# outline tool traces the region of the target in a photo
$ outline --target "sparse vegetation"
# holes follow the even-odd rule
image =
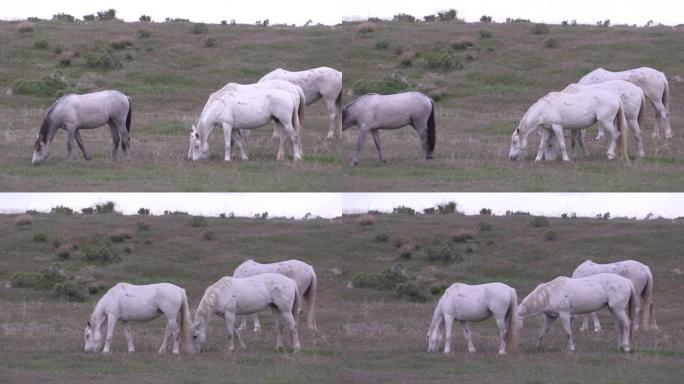
[[[137,222],[136,226],[138,231],[146,231],[150,230],[151,227],[150,224],[149,224],[142,220],[141,220]]]
[[[478,227],[481,232],[490,231],[491,231],[492,227],[492,226],[489,222],[483,221],[478,224]]]
[[[102,264],[104,264],[123,261],[118,249],[113,247],[108,244],[88,244],[82,248],[84,255],[86,261],[91,262],[96,262]]]
[[[37,49],[42,49],[40,50],[48,49],[49,47],[49,43],[45,40],[39,40],[34,43],[34,48]]]
[[[414,215],[417,213],[416,212],[413,208],[405,206],[399,206],[393,208],[393,214],[402,215]]]
[[[481,208],[481,210],[479,212],[480,215],[484,215],[488,216],[492,214],[492,210],[488,208]]]
[[[470,230],[466,229],[457,229],[451,237],[452,241],[459,243],[465,242],[474,238],[474,232]]]
[[[537,23],[532,27],[531,32],[532,34],[537,35],[545,35],[549,33],[549,28],[546,24],[542,23]]]
[[[552,230],[547,230],[544,234],[544,238],[547,240],[552,241],[556,240],[557,236],[557,235],[556,231]]]
[[[492,31],[485,29],[480,29],[478,33],[481,39],[489,39],[493,37],[493,35]]]
[[[558,43],[556,39],[554,38],[547,38],[544,42],[545,47],[548,48],[556,48],[558,47]]]
[[[374,239],[376,242],[380,242],[383,243],[388,242],[389,238],[389,236],[388,235],[384,233],[379,233],[381,234],[377,234]]]
[[[358,225],[363,226],[369,226],[374,224],[376,220],[376,216],[366,214],[359,217],[357,221]]]
[[[34,23],[29,21],[24,21],[26,22],[22,22],[17,25],[16,30],[19,34],[26,34],[31,33],[33,32],[35,27]]]
[[[33,240],[35,242],[46,242],[47,240],[47,235],[43,233],[36,233],[35,235],[34,233]]]
[[[382,40],[375,42],[375,48],[379,50],[384,50],[388,49],[390,45],[387,41]]]
[[[150,214],[150,209],[142,207],[137,211],[137,214],[142,216],[146,216]]]
[[[531,222],[532,226],[537,228],[541,227],[545,227],[549,226],[549,222],[547,218],[543,216],[535,216]]]
[[[21,215],[16,218],[15,223],[18,226],[27,226],[32,224],[33,222],[33,218],[31,215],[27,215],[23,214],[25,215]]]
[[[423,253],[424,251],[426,261],[430,262],[447,263],[456,262],[460,262],[464,259],[458,253],[454,246],[449,242],[437,242],[429,244],[423,248]]]
[[[193,216],[190,222],[190,226],[195,227],[205,227],[208,225],[207,221],[204,217],[200,216]]]
[[[12,85],[12,91],[14,94],[43,96],[53,97],[57,97],[73,91],[73,88],[60,71],[55,71],[39,80],[28,80],[20,79],[15,81]]]
[[[203,42],[205,47],[210,48],[215,47],[216,45],[216,38],[214,37],[208,37],[203,40]]]
[[[143,28],[142,28],[138,30],[137,33],[138,38],[142,39],[146,39],[151,38],[152,34],[152,33],[149,29]]]
[[[108,51],[101,52],[91,52],[84,54],[84,56],[86,67],[93,69],[97,69],[105,71],[109,71],[124,68],[121,60]]]
[[[410,87],[409,83],[399,74],[395,74],[391,76],[387,76],[380,80],[359,80],[353,85],[353,90],[356,95],[363,95],[368,93],[389,94],[402,92],[408,90]]]
[[[359,25],[357,29],[357,32],[361,34],[369,34],[375,32],[376,24],[372,22],[367,21],[360,24]]]
[[[191,33],[196,34],[207,34],[209,31],[207,24],[203,23],[196,23],[194,24],[193,24],[191,29]]]
[[[109,201],[107,202],[95,205],[95,213],[100,214],[108,214],[115,213],[115,209],[116,205],[114,201]]]
[[[133,45],[132,41],[130,39],[121,37],[114,40],[114,41],[110,42],[110,47],[115,50],[122,50]]]
[[[210,230],[207,230],[202,233],[202,237],[207,241],[212,240],[215,238],[215,234],[214,232]]]

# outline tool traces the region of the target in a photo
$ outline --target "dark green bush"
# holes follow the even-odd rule
[[[87,207],[82,209],[81,210],[82,214],[85,215],[93,214],[95,211],[93,207]]]
[[[141,15],[139,19],[140,22],[151,22],[151,16],[147,15]]]
[[[207,230],[203,232],[202,235],[203,238],[208,241],[214,239],[215,235],[215,233],[214,232],[210,230]]]
[[[396,264],[396,265],[379,273],[362,272],[355,275],[352,280],[355,287],[380,289],[385,290],[391,290],[395,289],[396,285],[407,281],[408,277],[400,264]]]
[[[152,36],[152,32],[149,30],[145,28],[142,28],[138,30],[137,33],[138,38],[142,39],[146,39],[151,37]]]
[[[48,49],[49,45],[49,44],[47,41],[43,40],[39,40],[34,43],[34,48],[37,49]]]
[[[200,216],[193,216],[190,222],[190,226],[195,227],[206,227],[207,225],[207,221],[204,217]]]
[[[216,46],[216,41],[217,41],[215,37],[207,37],[203,42],[205,47],[211,48]]]
[[[538,216],[534,217],[531,223],[532,226],[535,227],[547,227],[549,224],[549,222],[547,218],[543,216]]]
[[[353,86],[354,93],[358,95],[362,95],[370,93],[385,94],[392,94],[405,91],[411,88],[411,86],[401,75],[396,74],[384,77],[383,79],[377,80],[358,80]]]
[[[480,30],[479,29],[479,34],[480,38],[484,39],[488,39],[492,37],[493,35],[493,34],[490,30],[484,29]]]
[[[400,258],[406,260],[411,258],[414,251],[415,251],[416,247],[412,244],[404,244],[400,246],[399,254]]]
[[[437,244],[430,244],[424,248],[425,258],[428,262],[437,262],[444,263],[459,262],[463,261],[462,256],[459,255],[456,250],[451,243],[445,242]]]
[[[74,22],[75,21],[75,17],[69,14],[61,13],[51,16],[53,21]]]
[[[17,79],[12,85],[12,92],[15,94],[32,95],[54,97],[58,97],[75,90],[73,88],[59,70],[54,72],[40,80],[31,80]]]
[[[102,245],[88,245],[83,248],[84,255],[86,260],[90,262],[96,262],[104,264],[108,263],[117,262],[121,261],[122,259],[117,250],[109,245],[106,244]]]
[[[111,234],[109,238],[111,242],[117,243],[121,243],[127,240],[132,238],[131,234],[124,231],[119,231],[119,232],[112,234]]]
[[[410,280],[403,283],[396,284],[395,290],[399,297],[409,299],[407,300],[418,302],[424,302],[428,300],[431,295],[431,291],[425,284],[421,284],[413,280]]]
[[[387,234],[381,233],[382,234],[377,234],[374,239],[375,239],[376,242],[386,242],[389,240],[389,236]]]
[[[423,55],[423,58],[429,68],[442,70],[447,72],[462,69],[464,68],[463,64],[458,61],[455,57],[448,53],[444,52],[428,52]]]
[[[416,212],[413,208],[404,206],[393,207],[393,214],[402,215],[406,215],[411,216],[416,214]]]
[[[194,23],[192,27],[191,28],[191,33],[194,34],[207,34],[209,30],[207,24],[203,23]]]
[[[375,48],[379,50],[385,50],[389,48],[389,44],[387,41],[381,40],[383,41],[377,41],[375,44]]]
[[[43,233],[36,233],[35,235],[34,233],[33,240],[35,242],[45,242],[47,239],[47,235]]]
[[[104,203],[95,205],[95,212],[98,214],[110,214],[115,212],[115,208],[116,204],[112,201],[111,201]]]
[[[469,40],[465,40],[461,39],[462,40],[458,40],[451,43],[451,49],[456,50],[465,50],[469,48],[473,48],[475,46],[474,42],[473,42]]]
[[[142,207],[144,208],[139,208],[139,210],[137,212],[138,215],[149,215],[150,213],[150,209],[146,208]]]
[[[111,42],[110,43],[110,47],[113,49],[118,50],[122,50],[128,47],[133,45],[132,41],[128,39],[124,38],[120,38]]]
[[[84,55],[85,63],[88,68],[98,69],[106,71],[119,69],[123,68],[123,65],[119,58],[116,57],[109,52],[91,52]]]
[[[41,290],[48,290],[53,289],[54,285],[68,279],[62,267],[57,264],[53,264],[47,268],[37,273],[30,273],[18,272],[13,275],[11,279],[12,286],[23,288],[29,288]]]
[[[531,32],[532,34],[537,35],[544,35],[549,33],[549,28],[546,24],[542,23],[537,23],[532,27]]]
[[[492,225],[488,222],[483,221],[478,224],[479,228],[479,230],[483,232],[485,231],[489,231],[492,229]]]
[[[482,208],[479,213],[481,215],[487,215],[487,216],[492,214],[492,210],[488,208]]]
[[[465,229],[457,229],[451,238],[453,242],[462,243],[460,242],[465,242],[474,238],[474,234],[473,231]]]
[[[557,238],[557,234],[556,231],[552,230],[547,230],[544,234],[545,239],[551,241],[555,240]]]
[[[458,212],[456,211],[457,203],[453,202],[448,202],[450,203],[441,204],[437,205],[437,213],[442,214],[450,214]]]
[[[556,39],[552,38],[549,38],[544,41],[545,48],[556,48],[558,47],[558,43]]]
[[[65,300],[75,302],[82,302],[86,300],[89,296],[89,290],[83,282],[77,281],[71,279],[55,284],[53,290],[56,296]]]

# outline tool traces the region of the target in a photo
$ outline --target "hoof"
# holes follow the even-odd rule
[[[349,164],[352,166],[356,166],[358,163],[358,161],[353,161]]]

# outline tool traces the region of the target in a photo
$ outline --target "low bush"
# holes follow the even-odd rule
[[[203,232],[202,235],[203,239],[208,241],[214,239],[215,235],[215,233],[214,232],[210,230],[207,230]]]
[[[542,23],[537,23],[532,27],[531,32],[532,34],[537,35],[544,35],[549,33],[549,28],[546,24]]]
[[[190,226],[195,227],[206,227],[207,225],[207,220],[202,216],[193,216],[190,222]]]
[[[459,61],[452,55],[450,53],[442,52],[429,52],[423,55],[423,57],[428,67],[432,69],[436,69],[448,72],[465,68],[464,67],[463,64]]]
[[[73,88],[60,71],[55,71],[40,80],[31,80],[17,79],[12,85],[12,91],[15,94],[32,95],[54,97],[58,97],[64,94],[75,91]]]
[[[34,48],[37,49],[48,49],[49,45],[49,43],[45,40],[39,40],[34,43]]]
[[[60,66],[65,67],[71,66],[73,58],[75,57],[75,53],[72,51],[62,51],[57,57],[58,62]]]
[[[121,230],[113,234],[111,234],[109,238],[111,242],[118,243],[124,242],[124,241],[132,238],[132,236],[129,232]]]
[[[411,216],[416,214],[416,212],[413,208],[404,206],[393,207],[393,214],[402,215],[406,215]]]
[[[366,288],[371,288],[385,290],[394,290],[397,284],[403,283],[409,280],[409,279],[401,264],[397,264],[392,267],[378,273],[362,272],[355,275],[352,280],[355,287]]]
[[[33,22],[26,21],[18,24],[17,23],[16,31],[21,34],[24,34],[33,32],[35,26]]]
[[[357,28],[357,33],[366,34],[375,32],[376,24],[372,22],[367,21],[359,24]]]
[[[399,59],[400,65],[403,67],[410,67],[412,64],[414,59],[418,56],[416,52],[412,51],[405,51],[400,54]]]
[[[142,207],[144,208],[139,208],[139,210],[137,212],[138,215],[149,215],[150,213],[150,209],[146,208]]]
[[[142,39],[146,39],[151,37],[152,36],[152,32],[148,29],[144,28],[142,28],[138,30],[137,33],[138,38]]]
[[[21,288],[30,288],[40,290],[48,290],[53,289],[54,285],[67,280],[67,276],[61,266],[57,264],[53,264],[47,268],[36,273],[16,272],[11,278],[11,282],[13,286]]]
[[[209,31],[207,24],[203,23],[194,23],[191,28],[191,30],[190,30],[192,34],[207,34]]]
[[[452,42],[450,46],[452,50],[465,50],[469,48],[472,48],[476,45],[471,40],[461,39],[458,40],[453,42]]]
[[[34,233],[33,240],[35,242],[46,242],[47,240],[47,235],[43,233],[36,233],[35,235]]]
[[[122,261],[122,258],[116,249],[107,244],[103,245],[88,245],[83,248],[84,255],[86,260],[90,262],[97,262],[103,264]]]
[[[61,13],[51,16],[53,21],[74,22],[76,20],[74,16],[69,14]]]
[[[413,256],[412,255],[416,248],[415,245],[411,244],[402,244],[399,250],[399,255],[401,259],[409,259]]]
[[[142,22],[151,22],[151,16],[147,15],[142,15],[139,17],[139,21]]]
[[[544,46],[547,48],[556,48],[558,47],[558,43],[556,39],[552,38],[549,38],[544,41]]]
[[[399,74],[396,74],[387,76],[379,80],[358,80],[353,86],[353,92],[358,95],[363,95],[368,93],[391,94],[402,92],[411,88],[411,85]]]
[[[83,215],[87,215],[94,214],[95,210],[93,207],[88,207],[81,209],[81,211]]]
[[[478,32],[481,39],[488,39],[492,38],[493,34],[490,30],[484,29],[483,29]]]
[[[24,214],[19,216],[15,219],[15,224],[18,226],[27,226],[32,224],[33,222],[33,216]]]
[[[119,38],[115,40],[110,42],[110,47],[115,50],[122,50],[133,45],[132,41],[130,39],[126,38]]]
[[[88,287],[82,282],[73,279],[69,279],[54,285],[53,290],[56,296],[65,300],[73,302],[82,302],[86,300],[90,295]]]
[[[531,222],[531,225],[534,227],[547,227],[549,224],[549,222],[547,218],[543,216],[535,216]]]
[[[459,243],[474,239],[474,232],[470,230],[466,229],[457,229],[451,237],[452,241]]]
[[[378,234],[377,234],[374,239],[377,242],[388,242],[389,238],[390,237],[386,234],[382,233]]]
[[[109,52],[105,51],[106,52],[91,52],[84,55],[86,67],[94,69],[98,69],[106,71],[114,70],[123,68],[123,65],[120,59],[116,57]]]
[[[115,208],[116,204],[112,201],[108,201],[108,202],[100,204],[96,204],[95,207],[95,212],[98,214],[110,214],[115,212]]]
[[[549,230],[544,233],[544,238],[547,240],[552,241],[556,239],[557,238],[557,234],[556,231],[550,230]]]
[[[73,249],[73,245],[65,243],[64,244],[60,244],[56,251],[57,255],[60,259],[68,259],[70,256]]]
[[[136,225],[138,231],[148,231],[151,227],[149,224],[142,220],[139,220]]]
[[[366,214],[359,217],[357,221],[357,224],[361,226],[369,226],[374,224],[376,220],[376,216]]]
[[[435,244],[430,244],[424,248],[425,258],[428,262],[437,262],[444,263],[459,262],[463,261],[462,256],[459,255],[456,250],[451,243],[445,242]]]
[[[216,41],[217,41],[215,37],[207,37],[203,42],[204,46],[208,48],[215,47],[216,45]]]
[[[488,231],[489,231],[492,229],[492,225],[488,222],[483,221],[478,224],[479,230],[483,232]]]
[[[424,302],[428,300],[431,295],[431,291],[426,285],[421,283],[414,280],[408,280],[407,282],[396,284],[395,290],[399,297],[407,299],[411,301],[420,302]]]
[[[375,48],[379,50],[385,50],[389,48],[389,44],[387,41],[381,40],[383,41],[377,41],[375,44]]]
[[[456,211],[457,203],[453,202],[448,202],[450,203],[440,204],[436,206],[437,210],[437,213],[442,214],[450,214],[458,212]]]
[[[480,215],[486,215],[488,216],[492,214],[492,210],[488,208],[482,208],[479,212]]]

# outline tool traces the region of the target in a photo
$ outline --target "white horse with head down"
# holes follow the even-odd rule
[[[669,85],[665,74],[652,68],[646,67],[617,72],[613,72],[600,68],[593,71],[584,76],[579,80],[579,84],[583,85],[600,83],[612,80],[624,80],[639,86],[643,91],[645,96],[650,102],[655,110],[656,118],[653,136],[658,138],[660,129],[663,129],[666,138],[672,138],[672,131],[669,119]]]
[[[256,313],[267,308],[271,308],[276,324],[277,339],[276,348],[283,348],[282,334],[285,323],[290,331],[294,351],[301,349],[298,336],[297,325],[295,318],[299,308],[297,283],[289,278],[280,274],[266,273],[259,275],[243,278],[224,277],[214,284],[207,288],[196,311],[192,328],[192,340],[193,348],[196,353],[200,352],[206,340],[206,331],[212,315],[216,314],[224,319],[229,338],[229,350],[233,351],[236,337],[242,349],[246,348],[235,325],[236,316]]]
[[[102,340],[101,329],[105,321],[107,322],[107,333],[103,353],[109,353],[116,323],[121,320],[125,327],[125,334],[128,344],[128,352],[134,352],[130,321],[148,321],[165,314],[167,321],[164,338],[158,353],[165,353],[167,341],[172,335],[174,341],[173,354],[179,354],[179,341],[184,352],[192,353],[190,338],[190,317],[188,303],[185,290],[175,285],[167,283],[144,285],[134,285],[126,283],[118,283],[107,292],[98,302],[87,324],[84,335],[86,352],[95,352],[99,349]],[[180,321],[180,329],[177,323],[178,317]]]
[[[518,306],[519,325],[522,326],[525,318],[545,314],[544,323],[536,343],[539,346],[543,337],[547,334],[553,321],[560,317],[569,342],[569,351],[575,351],[575,346],[572,335],[571,322],[572,315],[579,314],[587,314],[608,307],[617,325],[618,333],[618,347],[625,352],[629,352],[634,327],[633,322],[636,316],[637,297],[634,286],[630,280],[615,274],[604,273],[582,278],[570,278],[561,276],[549,282],[538,285]]]
[[[644,264],[634,260],[628,260],[604,264],[599,264],[587,259],[574,270],[572,278],[589,276],[601,273],[613,273],[629,279],[633,283],[640,300],[638,300],[637,311],[642,316],[636,318],[634,326],[636,331],[639,327],[640,322],[645,330],[652,328],[656,331],[658,328],[655,317],[655,312],[652,301],[653,289],[653,277],[650,268]],[[594,325],[594,332],[601,332],[601,325],[595,311],[591,315]],[[588,316],[584,316],[580,331],[588,330]]]
[[[317,288],[317,278],[314,268],[310,265],[301,261],[293,259],[274,263],[262,264],[250,259],[242,263],[233,271],[233,278],[240,278],[249,277],[265,273],[278,273],[293,279],[297,284],[299,296],[299,302],[302,303],[306,300],[307,306],[307,324],[310,331],[317,331],[314,314]],[[261,328],[257,313],[252,315],[254,326],[254,333],[259,332]],[[247,329],[246,319],[244,316],[240,326],[240,330]]]
[[[194,161],[208,158],[210,154],[209,143],[209,137],[215,125],[222,125],[224,134],[225,146],[224,162],[231,162],[231,146],[233,139],[238,146],[243,160],[249,159],[238,130],[246,130],[260,127],[273,120],[281,133],[281,143],[277,157],[280,160],[284,158],[284,140],[286,135],[293,144],[293,156],[296,161],[302,159],[299,131],[301,127],[299,117],[303,106],[300,99],[300,95],[295,96],[292,92],[273,88],[257,89],[237,84],[230,83],[211,95],[204,108],[198,122],[197,126],[193,125],[190,137],[190,148],[188,152],[188,158]]]
[[[305,104],[308,106],[323,98],[325,102],[329,120],[329,129],[326,139],[333,139],[336,130],[341,137],[342,74],[342,73],[334,69],[327,67],[321,67],[302,71],[293,72],[278,68],[263,76],[259,81],[259,83],[272,80],[284,80],[301,87],[305,96]]]
[[[626,160],[630,160],[627,153],[626,120],[620,98],[611,92],[597,89],[576,94],[560,92],[552,92],[544,96],[527,110],[511,137],[510,160],[516,160],[525,154],[529,135],[540,128],[544,128],[542,135],[542,143],[547,142],[552,132],[558,140],[564,161],[570,160],[567,152],[563,133],[564,129],[578,130],[587,128],[597,122],[607,130],[612,138],[607,153],[608,159],[616,158],[615,149],[619,141],[621,154]],[[540,144],[535,161],[541,161],[543,154],[544,146]]]
[[[451,353],[452,327],[454,319],[461,322],[468,345],[468,352],[474,353],[475,349],[473,345],[469,326],[469,322],[478,322],[494,316],[498,327],[500,338],[499,354],[504,354],[515,351],[517,335],[517,295],[514,289],[502,283],[491,283],[476,285],[471,285],[456,283],[450,286],[441,297],[434,312],[427,336],[429,353],[436,351],[442,339],[442,327],[445,327],[445,340],[444,353]]]

